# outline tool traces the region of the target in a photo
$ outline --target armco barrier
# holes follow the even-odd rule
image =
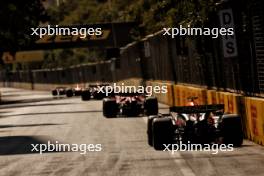
[[[146,86],[152,86],[152,87],[156,86],[161,88],[163,86],[167,86],[167,94],[162,93],[158,93],[158,94],[153,92],[153,94],[152,95],[157,97],[158,101],[162,103],[166,104],[170,106],[173,106],[174,104],[174,96],[173,85],[169,83],[164,83],[149,81],[147,81],[146,84]]]
[[[216,104],[217,103],[216,94],[216,90],[207,90],[207,103],[210,104]]]
[[[188,99],[187,98],[192,96],[193,97],[198,97],[198,99],[196,100],[198,104],[206,104],[207,102],[207,97],[206,90],[201,88],[197,88],[188,86],[178,85],[174,85],[173,87],[175,98],[175,104],[179,106],[183,106],[187,104],[188,103]]]
[[[242,97],[241,95],[227,92],[218,92],[209,90],[210,91],[206,91],[208,92],[206,93],[210,95],[210,100],[208,97],[208,102],[216,103],[220,104],[224,104],[225,106],[225,112],[232,113],[240,114],[240,106],[241,102],[240,101]]]
[[[231,94],[231,93],[227,95],[228,103],[227,101],[228,106],[227,109],[228,107],[227,111],[231,113],[239,114],[241,111],[241,103],[240,101],[242,100],[243,96],[236,94]]]
[[[245,98],[246,112],[246,121],[247,129],[246,134],[247,132],[247,137],[251,140],[259,144],[264,145],[264,108],[264,100],[259,98],[251,98],[247,97]]]
[[[115,83],[120,86],[122,85],[133,86],[139,86],[143,85],[143,80],[139,78],[128,78],[130,79],[121,80]]]

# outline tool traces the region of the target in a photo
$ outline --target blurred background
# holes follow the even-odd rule
[[[40,1],[30,0],[23,2],[13,0],[1,2],[0,18],[1,24],[0,31],[1,41],[0,39],[1,69],[0,78],[2,82],[28,82],[54,84],[52,83],[67,84],[86,82],[117,81],[129,78],[138,78],[142,80],[159,80],[224,90],[249,95],[261,96],[264,90],[264,27],[263,2],[259,0],[209,0],[194,1],[176,0],[161,1],[151,0],[138,0],[134,1],[122,0],[82,0],[78,1],[58,0],[44,0]],[[37,47],[36,40],[30,34],[31,27],[43,26],[49,24],[66,26],[76,25],[80,27],[90,25],[104,25],[107,30],[111,30],[110,40],[116,41],[125,38],[123,42],[118,46],[114,43],[110,45],[100,41],[96,43],[92,41],[82,44],[74,42],[66,46],[59,46],[55,43],[41,47]],[[162,35],[162,27],[176,27],[180,25],[196,27],[234,27],[235,35],[230,38],[222,37],[215,39],[205,36],[178,37],[174,39]],[[120,27],[120,23],[124,26],[130,23],[135,23],[125,33],[121,34],[124,29]],[[113,24],[117,24],[113,29]],[[26,51],[34,49],[34,51]]]

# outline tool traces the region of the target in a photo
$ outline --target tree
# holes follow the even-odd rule
[[[178,25],[190,25],[193,27],[201,27],[205,26],[209,19],[210,14],[216,10],[216,5],[220,0],[168,0],[164,1],[156,0],[96,0],[84,0],[72,1],[68,0],[59,6],[51,6],[47,9],[50,16],[50,23],[62,25],[81,24],[101,23],[108,22],[125,22],[134,21],[140,24],[131,31],[131,38],[138,40],[147,35],[161,30],[165,27],[178,27]],[[58,62],[57,66],[61,66],[70,65],[75,63],[80,64],[84,62],[97,62],[100,58],[100,50],[94,50],[93,52],[86,50],[78,50],[78,52],[73,51],[74,55],[70,55],[68,51],[59,51],[63,53],[55,55]],[[82,53],[81,55],[75,53]],[[59,60],[63,60],[60,63]]]
[[[27,0],[23,1],[17,0],[0,0],[0,52],[7,51],[16,51],[28,45],[32,42],[31,35],[31,27],[37,27],[41,21],[47,20],[47,17],[45,13],[45,10],[40,0]]]

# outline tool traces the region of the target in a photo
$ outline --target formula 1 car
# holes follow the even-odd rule
[[[65,87],[57,87],[51,91],[52,95],[55,96],[59,96],[66,95],[66,92],[67,88]]]
[[[66,91],[66,96],[68,97],[77,96],[81,96],[82,92],[82,88],[77,84],[78,85],[74,88],[68,88]]]
[[[110,96],[112,97],[104,98],[103,101],[103,115],[107,118],[115,117],[119,115],[124,116],[137,116],[146,114],[147,115],[157,115],[158,113],[158,102],[156,97],[147,97],[143,94],[137,93],[119,93],[121,94],[117,94]]]
[[[109,86],[109,84],[92,84],[90,85],[86,88],[82,90],[81,97],[83,101],[90,100],[91,98],[95,99],[100,100],[106,97],[106,93],[105,92],[106,86]]]
[[[204,144],[233,144],[233,146],[241,146],[243,142],[243,134],[241,120],[240,116],[235,114],[224,114],[224,104],[203,105],[199,105],[195,104],[191,106],[180,106],[170,107],[170,114],[161,114],[148,117],[147,130],[148,140],[148,144],[153,147],[157,150],[163,150],[166,144],[176,144],[180,142],[185,143],[194,143],[203,145]]]

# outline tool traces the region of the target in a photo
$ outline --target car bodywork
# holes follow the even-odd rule
[[[108,118],[110,117],[123,116],[137,116],[146,114],[149,115],[153,115],[158,114],[158,103],[157,98],[153,97],[147,97],[143,94],[137,93],[121,93],[119,94],[115,94],[109,97],[103,99],[103,112],[104,116]]]
[[[105,90],[108,85],[109,87],[109,84],[90,84],[90,85],[82,90],[81,96],[83,101],[86,101],[91,99],[95,99],[100,100],[106,97],[106,95]],[[104,91],[101,91],[102,90]]]
[[[243,135],[241,119],[239,115],[235,114],[224,114],[224,104],[202,105],[196,105],[198,104],[190,106],[180,106],[170,107],[170,114],[161,114],[153,116],[149,116],[148,119],[147,132],[149,145],[154,147],[157,150],[163,149],[165,144],[172,144],[181,142],[184,143],[209,144],[232,144],[235,146],[241,146],[243,141]]]
[[[77,96],[81,96],[83,88],[82,90],[82,87],[77,84],[76,87],[72,88],[68,88],[66,91],[66,96],[68,97]]]
[[[52,95],[55,96],[61,96],[66,95],[67,88],[65,87],[57,87],[51,91]]]

